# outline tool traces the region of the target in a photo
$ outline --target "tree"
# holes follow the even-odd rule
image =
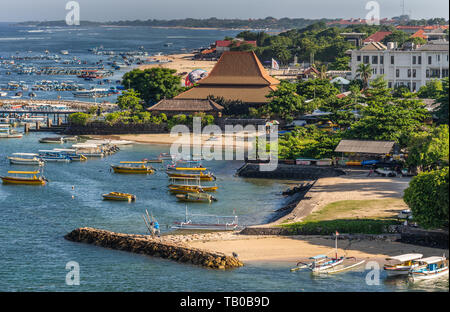
[[[417,93],[419,98],[425,98],[436,99],[441,96],[443,89],[443,85],[440,79],[433,79],[428,81],[427,80],[426,84],[420,87]]]
[[[181,77],[174,75],[177,70],[159,67],[154,67],[146,70],[135,69],[127,73],[123,76],[122,83],[125,87],[136,90],[142,97],[142,98],[148,106],[157,102],[165,98],[171,98],[177,95],[181,92]]]
[[[370,78],[372,75],[372,70],[370,64],[366,64],[360,63],[362,64],[359,64],[357,69],[356,72],[363,82],[363,87],[366,88],[368,87],[368,82]]]
[[[428,131],[417,132],[410,135],[407,148],[408,152],[407,165],[416,167],[420,171],[428,171],[434,169],[443,164],[448,166],[449,156],[449,130],[448,125],[441,125],[441,126],[433,128]]]
[[[78,112],[69,115],[69,122],[76,125],[86,125],[89,120],[91,117],[91,115],[82,112]]]
[[[142,102],[143,102],[141,98],[140,99],[140,94],[132,89],[125,91],[117,98],[117,103],[120,109],[125,110],[130,110],[130,111],[135,113],[143,110]]]
[[[425,228],[431,228],[448,227],[449,219],[449,167],[445,167],[445,168],[428,172],[423,172],[416,176],[410,181],[409,186],[404,192],[404,201],[411,209],[414,220],[421,226]]]
[[[409,40],[410,37],[411,36],[406,33],[402,31],[396,30],[394,30],[391,34],[387,35],[383,40],[384,45],[385,44],[388,42],[397,42],[397,43],[399,47],[403,45],[405,42]]]
[[[436,111],[436,115],[438,118],[438,122],[442,124],[449,124],[449,78],[447,77],[442,80],[442,91],[439,96],[438,96],[436,101],[439,105],[439,106]]]
[[[283,80],[276,90],[270,92],[267,97],[271,99],[266,108],[268,114],[278,116],[284,119],[289,116],[293,117],[297,114],[303,114],[308,111],[313,110],[311,106],[304,102],[304,98],[296,93],[296,85]]]
[[[336,57],[335,61],[330,64],[329,67],[331,70],[335,70],[344,71],[350,70],[350,57],[346,56],[342,57]]]

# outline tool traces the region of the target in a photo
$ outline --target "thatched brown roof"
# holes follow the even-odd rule
[[[148,111],[153,112],[177,112],[181,111],[190,112],[209,112],[214,111],[218,112],[223,110],[223,107],[215,102],[209,99],[164,99],[147,109]]]
[[[208,76],[197,82],[198,86],[182,93],[175,97],[177,99],[205,99],[209,96],[222,97],[227,100],[240,100],[247,103],[264,103],[269,100],[265,97],[270,91],[275,90],[280,81],[270,76],[263,67],[254,52],[232,51],[224,52]]]
[[[341,140],[337,147],[336,146],[335,152],[351,153],[370,154],[379,154],[377,155],[387,154],[391,153],[394,147],[395,143],[394,141],[376,141],[354,140]]]

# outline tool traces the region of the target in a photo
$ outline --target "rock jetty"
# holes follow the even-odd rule
[[[221,253],[207,251],[186,246],[182,244],[166,241],[162,238],[155,238],[144,235],[139,235],[118,233],[92,228],[86,227],[76,229],[65,235],[65,239],[76,242],[82,242],[108,248],[126,251],[173,260],[179,262],[193,264],[215,269],[229,269],[243,266],[243,263],[237,258],[231,257]]]

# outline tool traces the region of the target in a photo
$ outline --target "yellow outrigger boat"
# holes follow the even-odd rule
[[[115,173],[122,173],[141,174],[152,174],[156,171],[150,166],[149,168],[146,164],[147,162],[140,161],[130,162],[123,161],[119,163],[124,165],[111,165],[111,166]],[[131,165],[134,164],[134,166]]]
[[[216,178],[212,173],[206,172],[208,173],[200,172],[199,174],[181,173],[171,172],[172,170],[165,171],[170,178],[192,178],[196,179],[197,178],[201,180],[202,181],[212,181],[216,180]]]
[[[218,190],[218,186],[216,185],[201,185],[200,182],[200,178],[182,178],[178,177],[176,178],[172,178],[171,184],[168,185],[169,191],[174,194],[185,194],[191,192],[195,193],[198,192],[214,192]],[[193,180],[197,182],[194,184],[190,184],[189,182]],[[181,181],[185,181],[182,184]]]
[[[10,184],[31,185],[45,185],[47,181],[48,180],[41,176],[37,176],[39,173],[39,171],[8,171],[8,174],[29,175],[33,175],[30,177],[14,176],[10,176],[0,177],[2,180],[4,185],[5,184]]]
[[[213,196],[207,193],[203,193],[197,192],[199,193],[194,193],[180,194],[176,195],[176,196],[179,201],[190,202],[206,203],[210,203],[213,201],[217,201],[217,199]]]
[[[110,193],[102,195],[104,199],[105,200],[124,201],[128,201],[128,202],[137,200],[136,199],[136,196],[131,194],[126,193],[114,192],[110,192]]]

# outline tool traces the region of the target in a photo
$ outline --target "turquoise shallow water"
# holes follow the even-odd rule
[[[307,272],[290,273],[291,263],[251,263],[241,268],[229,271],[217,271],[155,258],[66,241],[63,237],[66,233],[78,227],[88,226],[129,233],[145,233],[145,228],[141,216],[145,209],[151,211],[162,224],[168,224],[184,218],[185,207],[166,192],[167,178],[163,172],[145,176],[113,174],[109,170],[109,165],[124,160],[137,160],[154,157],[160,153],[169,151],[167,146],[140,145],[125,147],[117,154],[101,159],[92,159],[83,163],[76,162],[68,164],[46,164],[45,174],[51,182],[44,187],[0,185],[0,291],[395,291],[448,290],[448,281],[416,286],[407,285],[404,280],[388,279],[382,273],[380,285],[368,286],[365,281],[367,271],[358,271],[327,277],[313,277]],[[242,179],[233,176],[234,170],[240,166],[241,162],[210,161],[205,164],[217,174],[220,190],[216,193],[218,201],[211,206],[196,204],[189,205],[191,213],[231,214],[235,208],[242,223],[251,224],[263,222],[286,200],[279,193],[287,187],[280,181]],[[54,147],[38,143],[38,139],[49,134],[42,133],[25,135],[23,139],[0,140],[0,173],[4,173],[12,168],[20,169],[25,167],[10,166],[5,157],[14,152],[30,152]],[[123,203],[102,201],[100,194],[115,190],[130,192],[137,195],[136,203]],[[64,281],[68,272],[65,268],[67,261],[77,261],[80,266],[80,286],[67,286]]]

